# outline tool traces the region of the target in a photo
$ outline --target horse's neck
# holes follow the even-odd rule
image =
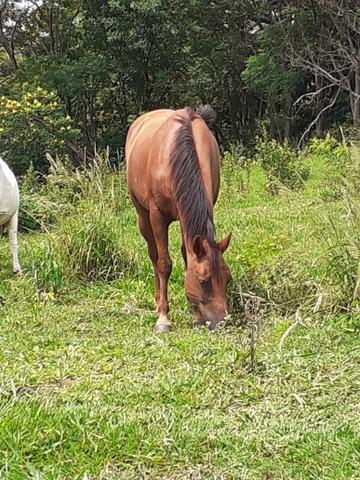
[[[5,170],[6,166],[5,162],[0,158],[0,182],[3,183],[4,183],[7,177],[5,174]]]
[[[0,159],[0,201],[5,189],[9,186],[9,182],[6,175],[5,174],[5,168],[4,166],[5,164],[1,158]]]
[[[7,186],[16,186],[16,180],[13,173],[12,172],[6,163],[0,158],[0,186],[4,188]]]
[[[18,192],[18,187],[16,179],[14,175],[10,169],[4,161],[0,157],[0,211],[8,211],[13,210],[18,202],[19,193]]]

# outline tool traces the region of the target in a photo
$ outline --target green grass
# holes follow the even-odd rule
[[[304,191],[271,197],[266,193],[264,173],[256,166],[251,168],[248,189],[238,190],[237,176],[245,173],[225,170],[222,191],[216,210],[218,238],[233,230],[233,240],[226,255],[234,276],[234,290],[262,295],[264,312],[259,328],[255,368],[250,370],[250,334],[248,326],[237,327],[236,314],[232,325],[214,335],[191,328],[192,317],[185,303],[178,225],[171,226],[170,243],[174,264],[170,285],[170,303],[174,332],[166,336],[153,336],[154,316],[152,273],[144,242],[138,232],[135,215],[127,201],[119,218],[121,248],[130,255],[133,267],[113,281],[95,280],[91,283],[71,280],[56,291],[46,275],[39,280],[33,271],[52,274],[54,267],[42,258],[47,234],[21,235],[20,244],[25,273],[21,279],[12,277],[7,239],[1,240],[0,309],[0,479],[151,479],[155,480],[246,479],[358,479],[360,469],[360,322],[357,313],[349,315],[334,307],[339,296],[338,286],[330,282],[329,239],[333,234],[328,219],[330,215],[342,232],[344,204],[340,201],[321,201],[319,193],[326,165],[313,162],[310,176]]]

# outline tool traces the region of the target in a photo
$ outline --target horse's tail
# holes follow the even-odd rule
[[[205,122],[208,126],[210,129],[214,126],[216,121],[217,115],[214,109],[209,105],[202,105],[196,109],[196,114],[198,114]]]
[[[188,107],[183,114],[176,119],[179,124],[176,134],[170,160],[171,168],[172,186],[181,222],[186,236],[200,234],[206,235],[207,231],[207,223],[209,216],[211,217],[202,179],[200,169],[192,128],[192,120],[196,117],[196,113]]]

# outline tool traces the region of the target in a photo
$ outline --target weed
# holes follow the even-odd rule
[[[299,189],[304,187],[304,181],[308,178],[309,172],[309,168],[304,162],[302,156],[300,155],[286,143],[283,145],[278,144],[274,139],[270,141],[265,138],[258,138],[256,145],[256,156],[266,173],[268,178],[267,185],[268,191],[272,194],[278,194],[282,185],[288,189],[293,190]]]

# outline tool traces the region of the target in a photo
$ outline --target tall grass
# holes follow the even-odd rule
[[[232,298],[234,305],[232,324],[213,336],[204,329],[192,330],[183,287],[183,264],[180,251],[181,239],[179,228],[171,227],[169,246],[175,264],[169,284],[170,313],[175,330],[167,337],[152,336],[154,321],[154,296],[151,264],[126,193],[123,173],[114,172],[104,156],[86,169],[75,171],[56,161],[49,177],[28,191],[30,205],[54,205],[39,214],[36,233],[20,234],[20,253],[26,275],[13,278],[7,242],[0,242],[0,252],[4,261],[0,273],[0,478],[13,479],[33,478],[72,479],[219,479],[236,480],[293,479],[356,480],[359,475],[359,351],[358,347],[359,315],[350,315],[358,311],[359,209],[359,151],[352,151],[352,173],[342,174],[341,195],[322,196],[323,180],[329,176],[327,157],[309,155],[310,175],[302,190],[281,189],[275,197],[266,190],[267,175],[259,164],[248,165],[246,173],[231,154],[225,159],[220,196],[215,210],[218,239],[233,230],[231,245],[224,256],[234,275]],[[241,185],[243,174],[249,174],[245,190]]]
[[[85,168],[74,170],[69,164],[48,157],[51,164],[50,172],[43,185],[35,184],[31,189],[30,175],[25,178],[25,205],[30,208],[23,213],[23,219],[26,214],[29,223],[33,222],[33,228],[39,228],[46,233],[41,243],[28,247],[26,254],[27,272],[33,276],[40,289],[59,291],[68,287],[70,283],[79,280],[102,280],[109,281],[121,278],[128,273],[134,271],[135,265],[130,253],[125,246],[126,211],[129,207],[123,173],[114,170],[105,154],[97,156],[93,163]],[[53,206],[51,214],[45,209],[41,209],[42,205]],[[41,218],[39,212],[44,213]]]
[[[248,161],[241,150],[233,149],[225,154],[222,166],[222,186],[219,204],[215,209],[221,213],[218,220],[227,232],[235,228],[230,254],[230,261],[235,279],[231,293],[235,323],[243,322],[246,299],[252,297],[260,298],[265,306],[283,316],[295,315],[300,310],[309,315],[320,312],[357,309],[359,297],[360,221],[359,184],[360,160],[359,150],[354,147],[351,156],[348,149],[328,138],[313,143],[305,153],[308,165],[313,164],[309,183],[315,183],[311,190],[300,193],[279,189],[279,197],[271,197],[266,191],[266,173],[259,164]],[[27,243],[25,259],[25,268],[40,290],[60,292],[79,282],[120,280],[126,276],[152,271],[146,255],[139,261],[138,247],[133,247],[128,224],[134,222],[135,216],[127,195],[124,172],[114,170],[105,153],[85,168],[74,170],[69,164],[50,158],[50,174],[40,185],[31,171],[24,181],[26,204],[29,208],[26,218],[31,219],[31,211],[35,226],[44,232],[41,241]],[[322,178],[313,180],[322,159],[327,170],[326,199],[322,194],[324,186]],[[237,219],[227,214],[235,208],[239,214]],[[336,159],[342,168],[335,169]],[[140,238],[137,227],[135,233]],[[144,246],[139,238],[139,245]]]
[[[277,315],[294,318],[300,314],[309,317],[319,316],[328,317],[340,311],[353,312],[358,311],[360,243],[360,205],[359,200],[360,180],[360,154],[356,147],[351,148],[328,137],[321,141],[315,141],[301,155],[309,171],[309,181],[303,184],[304,192],[279,187],[277,197],[266,197],[261,193],[254,202],[248,202],[252,192],[260,188],[257,184],[261,179],[261,189],[265,189],[259,165],[250,164],[248,193],[241,198],[236,192],[237,173],[227,183],[228,166],[222,179],[225,183],[220,200],[222,209],[233,209],[236,203],[239,219],[235,222],[232,249],[236,249],[236,262],[232,267],[235,279],[231,293],[233,308],[233,322],[242,324],[245,320],[245,305],[248,298],[259,299],[267,310],[275,311]],[[276,178],[277,185],[282,186],[281,178]],[[231,198],[235,199],[232,204],[228,204]],[[235,225],[242,225],[239,230]]]

